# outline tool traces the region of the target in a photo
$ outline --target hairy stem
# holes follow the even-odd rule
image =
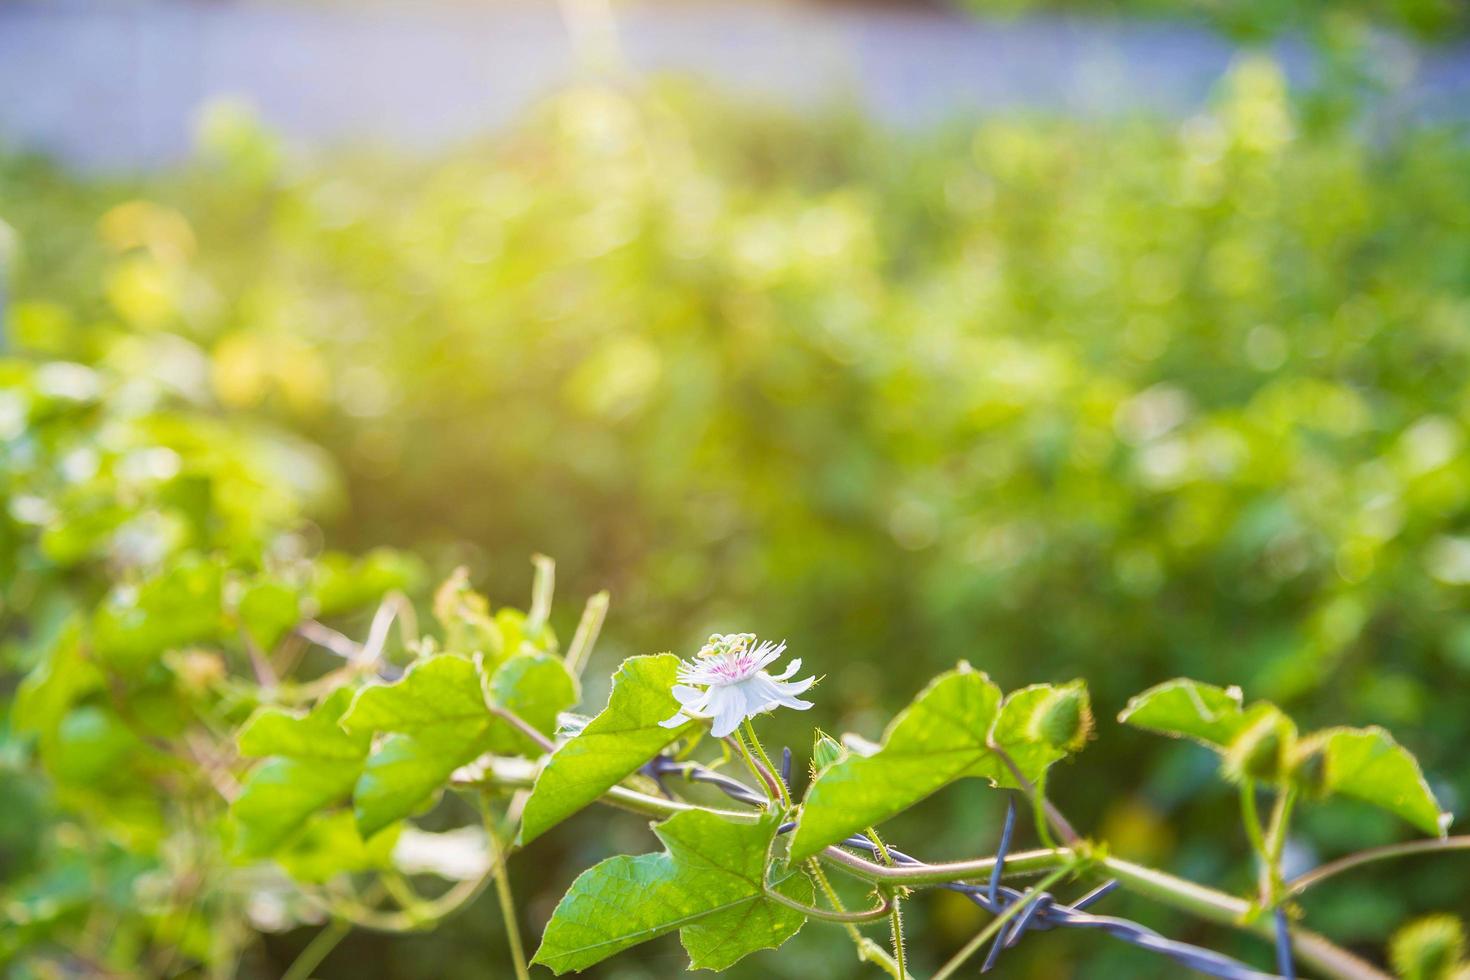
[[[1255,782],[1249,779],[1243,779],[1239,787],[1242,822],[1256,860],[1258,872],[1258,894],[1263,907],[1269,906],[1273,876],[1270,854],[1262,829],[1257,806]]]
[[[1272,909],[1281,902],[1284,881],[1281,869],[1281,862],[1292,813],[1298,792],[1294,785],[1278,789],[1265,839],[1269,894],[1262,898]]]
[[[906,961],[902,914],[902,900],[896,890],[893,899],[893,908],[890,914],[890,929],[894,960],[900,976],[906,976]],[[895,864],[887,847],[873,828],[869,828],[864,832],[874,846],[885,866],[891,867]]]
[[[778,774],[777,768],[773,765],[762,744],[749,718],[744,721],[744,730],[766,773],[770,776],[778,791],[779,798],[784,807],[789,809],[792,803],[788,788]]]
[[[1162,872],[1108,856],[1085,854],[1064,847],[1013,853],[1007,856],[1003,870],[1010,877],[1068,868],[1080,860],[1089,861],[1096,873],[1117,879],[1123,888],[1204,920],[1248,931],[1269,941],[1275,936],[1272,922],[1262,916],[1248,922],[1252,905],[1241,898]],[[935,865],[884,867],[834,846],[826,848],[820,857],[865,880],[890,884],[925,885],[955,882],[984,882],[996,864],[994,857]],[[1324,975],[1339,980],[1391,980],[1387,974],[1321,936],[1303,929],[1291,930],[1292,948],[1298,957]],[[665,817],[690,809],[703,809],[735,821],[752,822],[760,818],[755,812],[718,810],[650,796],[615,786],[600,801],[648,816]],[[535,766],[530,761],[495,758],[482,781],[514,788],[527,788],[534,782]],[[1470,847],[1470,839],[1454,838],[1456,848]]]
[[[868,861],[838,847],[829,847],[823,851],[822,857],[863,879],[897,885],[926,885],[982,880],[988,877],[996,865],[994,857],[937,864],[885,866]],[[1049,871],[1073,857],[1073,852],[1062,847],[1010,853],[1003,864],[1006,877],[1017,877]]]
[[[727,739],[727,743],[735,747],[752,774],[765,792],[769,801],[774,804],[780,799],[779,781],[774,773],[763,769],[753,756],[740,732],[737,728]]]
[[[1275,927],[1269,917],[1250,917],[1251,907],[1245,900],[1171,875],[1116,858],[1104,857],[1097,861],[1098,869],[1110,877],[1116,878],[1124,888],[1207,921],[1242,929],[1268,940],[1274,939]],[[1389,976],[1370,964],[1319,935],[1306,930],[1292,929],[1290,938],[1293,951],[1299,958],[1327,976],[1344,980],[1389,980]]]
[[[855,946],[859,962],[874,962],[895,980],[911,980],[908,976],[900,972],[897,966],[889,955],[872,941],[863,936],[854,923],[844,922],[844,927]],[[845,907],[818,860],[813,858],[805,861],[805,867],[836,912],[846,912]]]

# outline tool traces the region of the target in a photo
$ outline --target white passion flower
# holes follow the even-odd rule
[[[801,659],[794,659],[781,674],[773,676],[764,669],[784,654],[786,643],[756,642],[755,634],[713,634],[694,660],[681,665],[672,692],[682,707],[680,711],[660,724],[667,728],[677,727],[694,718],[713,718],[712,734],[719,739],[731,734],[745,720],[778,707],[806,710],[813,704],[796,697],[811,687],[817,678],[811,677],[798,681],[788,681],[800,669]]]

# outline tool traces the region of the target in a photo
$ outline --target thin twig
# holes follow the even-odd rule
[[[362,646],[344,634],[315,620],[307,619],[298,624],[295,630],[298,634],[312,643],[327,650],[348,661],[355,661],[361,658]]]
[[[347,935],[351,929],[351,923],[341,918],[334,918],[304,947],[282,976],[281,980],[308,980],[315,969]]]
[[[375,612],[366,640],[358,650],[355,660],[365,665],[374,664],[381,658],[391,626],[396,620],[399,624],[401,640],[406,647],[412,647],[417,640],[417,615],[412,603],[400,592],[395,591],[386,594]]]
[[[1288,881],[1284,886],[1286,894],[1293,896],[1298,895],[1327,879],[1366,864],[1392,858],[1456,850],[1470,850],[1470,834],[1451,837],[1407,842],[1369,849],[1354,853],[1327,863]]]
[[[517,980],[529,980],[529,972],[521,939],[519,924],[506,866],[508,853],[495,828],[493,812],[486,800],[484,810],[484,826],[491,853],[494,880],[503,922]]]

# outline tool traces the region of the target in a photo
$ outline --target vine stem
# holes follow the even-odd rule
[[[355,899],[339,895],[323,896],[311,890],[303,890],[302,895],[310,902],[331,916],[345,920],[354,926],[381,932],[411,932],[429,928],[475,899],[492,879],[492,870],[487,870],[484,874],[458,883],[436,899],[416,901],[411,907],[395,911],[378,910]]]
[[[519,924],[507,869],[508,852],[494,826],[494,814],[486,795],[482,793],[483,823],[491,853],[494,881],[508,944],[517,980],[529,980],[529,971],[521,938]]]
[[[837,912],[846,912],[845,907],[818,860],[814,858],[806,860],[805,864],[809,873],[814,879],[829,902]],[[848,923],[845,928],[850,937],[858,947],[860,960],[863,952],[862,947],[863,937],[854,924]]]
[[[1072,872],[1074,865],[1069,863],[1053,871],[1026,892],[1023,898],[1009,905],[963,947],[933,976],[933,980],[946,980],[954,974],[1014,917],[1019,914],[1042,893]]]
[[[874,921],[886,917],[889,913],[892,903],[891,899],[884,897],[878,906],[867,910],[851,912],[839,911],[832,911],[809,905],[788,897],[776,890],[768,886],[763,889],[766,898],[816,919],[837,923],[852,924]]]
[[[353,923],[341,918],[334,918],[325,926],[318,933],[298,955],[283,974],[281,980],[309,980],[312,972],[350,932]]]
[[[1250,916],[1251,904],[1240,898],[1172,875],[1114,857],[1064,848],[1054,848],[1008,854],[1004,867],[1007,877],[1040,873],[1071,866],[1080,860],[1102,875],[1118,879],[1121,886],[1139,895],[1213,923],[1241,929],[1270,941],[1274,938],[1274,927],[1267,918]],[[985,880],[996,865],[994,857],[919,867],[899,865],[892,868],[869,862],[836,846],[825,848],[820,857],[863,879],[877,883],[922,885]],[[1293,927],[1290,936],[1294,953],[1321,973],[1336,980],[1392,980],[1388,975],[1319,934]],[[650,796],[616,786],[600,800],[651,817],[666,817],[690,809],[706,810],[735,821],[752,822],[760,818],[758,813],[718,810]],[[493,758],[484,779],[509,788],[529,788],[534,782],[535,764],[528,761]],[[1470,847],[1470,842],[1458,843],[1459,848]]]
[[[855,946],[859,962],[875,962],[895,980],[910,980],[907,974],[900,973],[891,956],[862,934],[852,922],[841,923]],[[819,861],[814,858],[806,860],[805,865],[808,871],[835,910],[839,912],[846,912],[843,902],[828,878]]]
[[[906,954],[903,929],[902,910],[902,899],[896,888],[893,897],[893,907],[890,916],[890,929],[894,960],[900,976],[906,976]],[[892,867],[895,863],[886,845],[873,828],[868,828],[865,833],[886,866]]]
[[[1258,894],[1263,907],[1270,905],[1273,882],[1275,878],[1269,848],[1263,833],[1257,805],[1255,781],[1243,778],[1239,786],[1242,820],[1246,834],[1256,858],[1258,873]]]

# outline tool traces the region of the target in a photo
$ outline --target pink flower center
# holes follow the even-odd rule
[[[741,680],[747,677],[757,669],[757,661],[752,657],[745,654],[732,655],[727,654],[714,658],[715,662],[710,665],[713,673],[722,680],[730,682]]]

